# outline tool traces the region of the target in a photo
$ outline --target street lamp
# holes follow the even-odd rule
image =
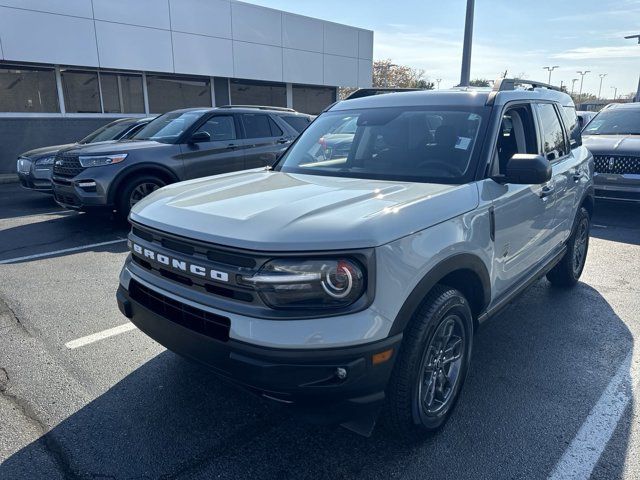
[[[598,95],[598,99],[602,98],[601,97],[601,94],[602,84],[604,77],[608,76],[607,75],[606,73],[602,74],[599,74],[600,80],[599,90]]]
[[[610,88],[614,89],[614,94],[613,99],[615,102],[617,95],[617,87],[613,86]]]
[[[554,70],[560,67],[556,65],[557,66],[547,66],[543,67],[543,69],[548,70],[549,74],[548,79],[548,83],[551,84],[551,75]]]
[[[583,86],[584,76],[588,73],[590,73],[590,71],[586,70],[584,71],[577,71],[578,74],[581,75],[581,79],[579,95],[580,97],[582,96]]]
[[[572,78],[572,82],[571,95],[573,95],[574,94],[575,84],[578,80],[579,79],[575,78],[573,80]]]
[[[639,77],[638,87],[635,100],[636,102],[640,102],[640,79]],[[639,35],[635,35],[625,36],[626,39],[638,39],[638,44],[640,44],[640,33]]]
[[[470,70],[472,46],[474,11],[475,0],[467,0],[465,26],[463,50],[460,86],[469,86],[470,80]]]
[[[442,80],[443,79],[439,78],[437,80],[436,78],[437,86],[438,91],[440,88],[440,84]]]

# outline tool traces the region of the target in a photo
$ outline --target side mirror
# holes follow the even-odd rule
[[[550,163],[544,156],[535,154],[522,154],[514,154],[507,164],[506,170],[506,174],[501,180],[506,183],[539,185],[548,182],[552,177],[552,167]]]
[[[211,141],[211,137],[209,133],[205,131],[198,131],[193,134],[189,139],[188,143],[194,143],[192,144],[198,143],[209,142]]]

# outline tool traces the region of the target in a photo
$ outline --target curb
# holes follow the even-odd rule
[[[15,174],[0,174],[0,184],[6,184],[17,183],[18,181],[18,176]]]

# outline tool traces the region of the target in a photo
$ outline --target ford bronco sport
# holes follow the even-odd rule
[[[586,259],[593,202],[593,161],[581,138],[572,98],[548,85],[507,79],[496,82],[494,89],[460,89],[385,94],[340,102],[327,109],[307,128],[273,168],[260,168],[174,184],[160,189],[136,204],[131,213],[130,254],[122,270],[117,298],[121,312],[148,335],[175,352],[207,365],[220,375],[268,399],[287,404],[315,418],[339,422],[358,433],[369,434],[382,407],[389,425],[405,436],[416,436],[441,427],[457,401],[470,363],[475,329],[534,281],[545,275],[553,286],[570,287],[578,281]],[[343,137],[338,154],[321,141],[351,122],[355,125],[346,148]]]

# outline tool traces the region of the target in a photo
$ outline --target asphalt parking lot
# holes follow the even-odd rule
[[[554,290],[542,279],[508,308],[479,329],[474,348],[474,358],[463,396],[451,420],[440,433],[415,446],[392,438],[382,425],[367,439],[340,428],[302,424],[285,409],[267,403],[223,383],[207,371],[165,350],[126,322],[114,300],[119,270],[126,255],[126,226],[105,215],[90,215],[61,211],[48,196],[22,191],[15,185],[0,185],[0,479],[64,478],[259,478],[263,479],[414,478],[586,478],[640,478],[639,370],[640,314],[640,205],[598,203],[586,269],[579,287],[569,291]]]

